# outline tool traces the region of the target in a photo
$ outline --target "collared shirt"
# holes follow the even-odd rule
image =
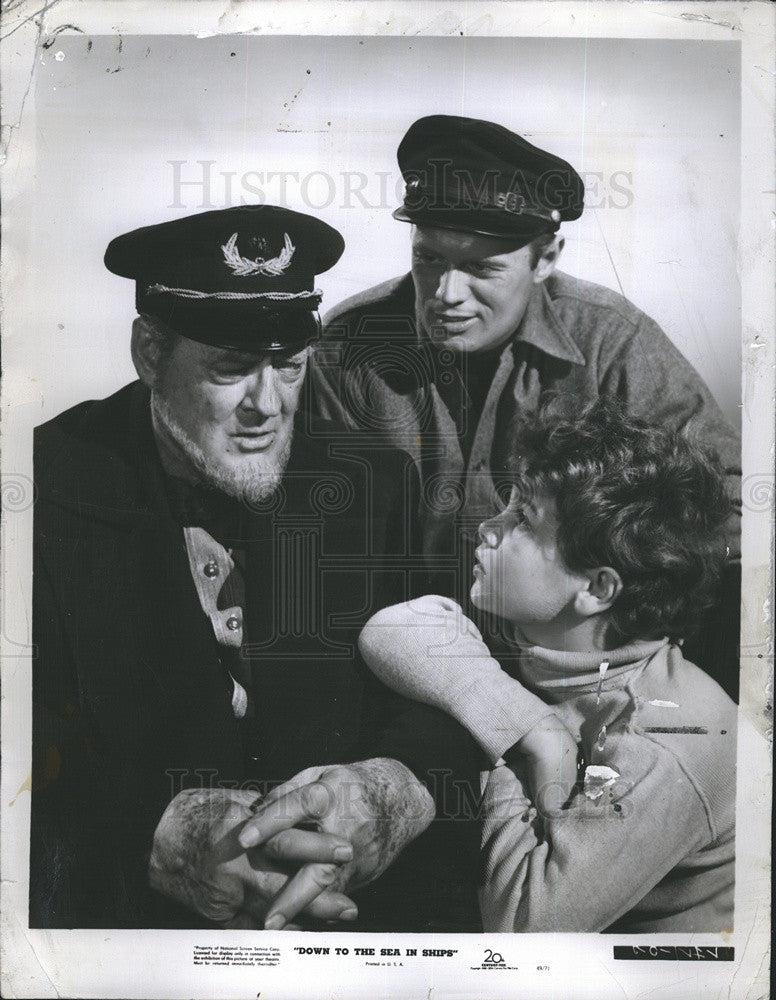
[[[740,503],[740,437],[724,418],[704,382],[656,323],[618,293],[557,271],[533,289],[522,321],[501,352],[479,414],[469,412],[468,455],[462,450],[460,428],[448,404],[439,365],[423,363],[424,337],[414,327],[414,287],[411,275],[389,281],[340,304],[327,318],[324,335],[311,368],[313,404],[319,413],[346,426],[377,431],[414,457],[422,478],[424,551],[436,559],[460,555],[461,538],[472,538],[478,524],[501,508],[496,484],[507,463],[510,424],[518,413],[534,411],[542,394],[552,390],[569,396],[579,408],[603,395],[619,398],[630,415],[677,429],[686,427],[700,442],[716,448],[730,477],[730,495]],[[730,548],[734,556],[738,551],[738,522],[731,523]],[[407,355],[407,373],[399,370],[398,352]]]
[[[242,655],[245,633],[245,552],[242,543],[244,519],[243,510],[237,502],[214,490],[189,484],[168,475],[167,486],[172,512],[182,526],[191,575],[203,611],[210,621],[219,647],[221,663],[229,675],[232,686],[232,708],[236,718],[254,715],[252,680],[249,661]]]

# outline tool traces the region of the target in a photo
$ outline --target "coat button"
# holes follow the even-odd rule
[[[209,578],[213,578],[218,576],[220,572],[219,568],[216,562],[211,561],[204,565],[203,571],[205,575]]]
[[[231,631],[235,631],[241,628],[241,621],[237,616],[233,615],[227,619],[226,624],[227,629]]]

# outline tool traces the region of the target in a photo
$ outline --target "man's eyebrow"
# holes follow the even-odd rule
[[[245,365],[258,363],[259,356],[248,352],[238,351],[227,349],[219,349],[218,353],[211,357],[211,362],[216,364],[225,363],[240,365]]]
[[[453,258],[447,253],[434,248],[425,246],[421,244],[413,247],[413,251],[417,253],[421,253],[444,260],[451,262],[456,266],[469,266],[474,265],[491,267],[495,269],[502,269],[508,266],[505,262],[496,259],[497,254],[481,254],[463,255],[459,258]]]
[[[303,362],[306,357],[306,349],[300,350],[290,350],[273,352],[272,359],[276,361],[287,362]]]
[[[471,263],[495,269],[503,269],[509,266],[507,263],[498,259],[494,256],[486,256],[484,257],[478,257],[466,262],[467,263]]]
[[[489,254],[479,254],[465,255],[460,259],[459,264],[463,266],[471,265],[475,265],[491,267],[495,269],[501,269],[509,265],[505,262],[498,259],[499,253],[491,253]]]

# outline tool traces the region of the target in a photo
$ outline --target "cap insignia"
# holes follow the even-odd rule
[[[235,231],[222,248],[225,263],[236,276],[247,276],[255,274],[277,276],[281,274],[288,268],[295,252],[295,248],[288,234],[284,233],[284,246],[276,258],[266,259],[259,257],[253,259],[242,257],[236,246],[238,235]]]

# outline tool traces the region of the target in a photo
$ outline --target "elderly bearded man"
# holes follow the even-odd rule
[[[430,116],[414,122],[398,147],[398,161],[407,186],[403,204],[393,215],[412,224],[412,271],[345,301],[328,315],[313,377],[315,410],[349,428],[365,428],[412,455],[422,479],[423,547],[437,569],[434,590],[466,601],[478,524],[500,512],[496,483],[505,472],[512,421],[537,409],[541,396],[554,390],[575,399],[580,409],[600,396],[617,397],[630,415],[674,429],[683,427],[719,452],[728,473],[731,498],[740,503],[740,442],[697,373],[652,320],[619,294],[556,270],[563,247],[560,223],[579,218],[583,210],[583,182],[570,164],[499,125],[462,117]],[[712,611],[702,629],[703,647],[688,653],[734,695],[737,686],[738,598],[737,566],[729,567],[724,615]],[[737,548],[738,516],[730,528],[731,549]]]
[[[412,496],[413,464],[395,450],[366,448],[356,435],[333,451],[324,425],[297,413],[310,342],[319,331],[314,276],[334,265],[344,249],[340,234],[317,219],[266,205],[205,213],[133,231],[112,241],[105,256],[108,269],[137,283],[132,355],[140,379],[109,398],[77,405],[37,430],[34,589],[34,706],[30,926],[59,927],[268,926],[336,920],[337,926],[400,930],[477,930],[475,887],[476,833],[473,823],[431,823],[435,807],[427,787],[445,766],[475,784],[480,761],[468,736],[441,716],[372,686],[354,651],[358,627],[376,607],[410,594],[401,574],[412,570],[413,526],[403,503]]]

